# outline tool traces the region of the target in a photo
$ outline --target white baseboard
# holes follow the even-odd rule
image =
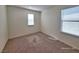
[[[79,50],[79,48],[75,46],[74,45],[67,42],[63,40],[59,40],[59,38],[53,36],[55,39],[60,41],[70,46],[74,49],[75,49]]]
[[[25,34],[21,34],[14,36],[8,38],[11,39],[23,36],[32,34],[34,33],[28,33],[30,34],[23,33]],[[33,32],[36,33],[41,31],[36,31],[38,32]]]
[[[54,36],[50,35],[51,34],[45,33],[47,35],[55,38],[55,39],[60,41],[72,47],[73,49],[76,49],[79,50],[79,48],[73,45],[74,45],[62,40],[59,40],[59,38],[53,35]],[[44,33],[44,32],[43,32]]]
[[[22,36],[27,35],[28,34],[20,34],[18,35],[9,37],[9,39],[11,39]]]
[[[75,49],[79,50],[79,48],[75,46],[74,45],[62,40],[58,40],[70,46]]]

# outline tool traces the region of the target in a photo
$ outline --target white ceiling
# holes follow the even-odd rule
[[[49,8],[54,7],[54,5],[15,5],[15,6],[28,9],[39,11],[42,11]]]

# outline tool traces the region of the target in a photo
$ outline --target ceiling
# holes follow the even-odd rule
[[[42,11],[49,8],[54,7],[54,5],[15,5],[15,6],[23,8],[29,9],[37,11]]]

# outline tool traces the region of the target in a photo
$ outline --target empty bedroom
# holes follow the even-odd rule
[[[0,52],[5,53],[79,53],[79,6],[77,5],[0,5]]]

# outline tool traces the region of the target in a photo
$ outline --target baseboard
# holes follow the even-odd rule
[[[55,39],[55,40],[59,40],[55,38],[57,37],[55,37],[43,32],[40,32],[47,36]]]
[[[74,45],[68,43],[62,40],[59,40],[60,39],[55,36],[52,36],[46,33],[42,32],[40,32],[48,36],[53,37],[57,40],[58,40],[72,47],[74,49],[75,49],[79,50],[79,48],[74,46]]]
[[[28,36],[39,32],[41,31],[37,31],[37,32],[26,34],[27,33],[18,35],[11,37],[8,38],[11,39],[12,39],[24,36]]]
[[[4,45],[3,46],[3,47],[0,52],[1,54],[3,52],[4,48],[6,45],[8,41],[8,37],[7,40],[6,40]]]
[[[66,42],[62,40],[58,40],[70,46],[74,49],[75,49],[79,50],[79,48],[73,45]]]

